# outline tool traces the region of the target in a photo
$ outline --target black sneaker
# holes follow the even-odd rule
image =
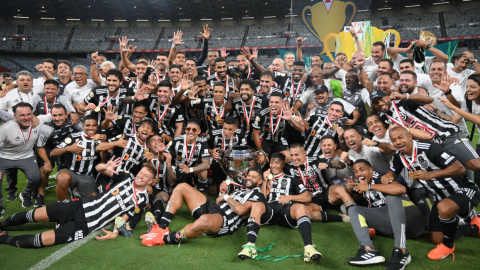
[[[44,195],[38,194],[35,200],[35,202],[34,207],[36,208],[43,207],[45,204],[44,199]]]
[[[17,199],[17,193],[15,192],[11,193],[8,193],[7,200],[8,201],[13,201]]]
[[[0,206],[0,219],[4,218],[3,217],[3,215],[6,209],[4,206]]]
[[[32,206],[32,200],[30,194],[28,194],[23,192],[19,195],[21,202],[22,200],[22,206],[23,208],[27,208]]]
[[[354,258],[350,258],[347,262],[351,265],[359,265],[357,266],[366,265],[373,265],[380,264],[384,262],[385,262],[385,258],[381,255],[379,251],[366,250],[364,246],[361,246],[357,254]]]
[[[408,265],[411,261],[411,257],[408,251],[404,254],[400,248],[394,248],[392,252],[391,259],[387,264],[385,269],[388,270],[401,270],[405,269],[406,265]]]

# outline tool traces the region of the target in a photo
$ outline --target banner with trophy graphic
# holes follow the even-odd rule
[[[323,50],[320,55],[327,55],[331,61],[334,61],[334,57],[331,53],[335,51],[335,40],[339,32],[341,32],[344,26],[350,25],[356,14],[357,10],[355,3],[350,1],[346,2],[338,0],[323,0],[312,5],[306,6],[302,9],[301,17],[305,25],[310,31],[323,45]],[[307,16],[307,11],[311,15]]]

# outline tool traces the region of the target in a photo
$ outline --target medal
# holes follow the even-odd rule
[[[118,94],[120,93],[118,91],[114,96],[110,96],[110,97],[105,99],[105,101],[96,107],[94,111],[97,112],[99,112],[101,107],[106,103],[110,101],[111,99],[115,97],[116,100],[119,96]],[[117,103],[118,105],[118,102]]]
[[[213,107],[215,112],[217,116],[214,118],[217,120],[221,119],[221,117],[222,119],[225,113],[225,109],[222,110],[222,109],[223,108],[225,104],[225,100],[224,102],[220,107],[218,110],[217,107],[214,101],[213,103]],[[222,112],[221,116],[219,112],[221,110],[223,111]]]
[[[269,174],[268,177],[269,180],[273,179],[273,175],[271,174]]]
[[[282,111],[281,113],[278,117],[276,123],[275,128],[273,128],[273,120],[271,110],[270,112],[270,124],[272,135],[272,140],[275,136],[275,133],[279,126],[279,123],[282,118],[281,117]]]
[[[158,176],[156,179],[156,183],[159,183],[160,182],[160,178]]]
[[[122,116],[121,115],[116,118],[118,119],[122,119]]]
[[[245,129],[250,130],[250,126],[246,126],[248,127]]]
[[[100,107],[96,107],[94,111],[97,112],[101,111],[100,110]]]
[[[136,213],[140,213],[140,210],[138,202],[136,198],[137,196],[136,197],[137,190],[135,189],[134,182],[135,180],[131,183],[133,191],[133,196],[132,196],[134,201],[135,207],[134,212]],[[146,189],[144,188],[141,190],[143,191]]]
[[[415,177],[413,171],[410,171],[409,174],[409,175],[413,180]]]
[[[97,134],[95,135],[94,136],[94,140],[99,140],[99,135]]]
[[[216,115],[218,116],[215,116],[215,119],[218,120],[220,119],[220,116]]]
[[[247,113],[246,107],[244,102],[242,100],[242,105],[245,117],[245,118],[247,125],[247,130],[250,130],[250,126],[251,118],[253,114],[255,101],[255,98],[253,98],[250,114],[249,116]]]
[[[139,212],[140,214],[140,207],[139,209],[138,207],[134,209],[134,212],[138,214]]]
[[[160,123],[158,123],[158,128],[162,128],[162,124]]]
[[[144,154],[149,153],[150,152],[148,148],[144,149]]]
[[[335,123],[332,128],[334,129],[332,130],[336,130],[338,127],[337,123],[336,125]]]
[[[165,116],[169,109],[171,102],[171,98],[167,106],[161,116],[160,113],[160,103],[158,100],[157,106],[157,110],[158,118],[159,128],[161,128],[161,122]]]
[[[196,99],[196,103],[199,104],[201,103],[201,99]]]

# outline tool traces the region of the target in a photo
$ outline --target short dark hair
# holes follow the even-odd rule
[[[98,124],[98,120],[96,116],[94,115],[96,114],[93,114],[85,116],[83,123],[84,124],[85,124],[87,120],[95,120]]]
[[[411,67],[414,67],[414,62],[411,60],[407,58],[402,60],[401,60],[399,64],[400,65],[404,63],[409,63]]]
[[[200,123],[198,119],[194,118],[190,118],[187,122],[186,126],[188,126],[188,124],[193,124],[198,126],[199,127],[200,127]]]
[[[104,57],[106,60],[106,55],[102,54],[98,54],[98,57]]]
[[[250,86],[251,89],[255,91],[256,89],[256,85],[254,81],[253,80],[245,79],[241,81],[238,85],[238,89],[240,89],[242,85],[246,84]]]
[[[144,107],[147,112],[148,110],[148,105],[145,100],[141,100],[143,101],[138,101],[134,103],[133,108],[134,109],[138,107]]]
[[[305,67],[305,62],[300,60],[296,60],[298,61],[294,61],[293,66],[300,66]]]
[[[217,63],[222,62],[226,62],[226,59],[222,57],[217,57],[214,62],[214,66],[216,66]]]
[[[24,102],[20,102],[18,103],[12,107],[12,111],[16,114],[17,107],[18,108],[29,107],[33,112],[33,108],[31,104],[29,103]]]
[[[186,55],[184,51],[176,51],[176,55],[181,54],[183,54],[185,56]]]
[[[56,70],[57,70],[58,65],[56,61],[54,59],[48,58],[47,59],[43,59],[42,63],[46,63],[45,62],[53,64],[53,69]]]
[[[402,75],[404,74],[408,74],[412,75],[415,81],[417,80],[417,74],[414,72],[410,70],[405,70],[402,74]]]
[[[172,65],[170,65],[168,69],[171,70],[175,68],[180,69],[178,70],[182,71],[182,67],[180,65],[174,64]]]
[[[206,77],[198,75],[199,76],[195,76],[193,79],[193,82],[196,82],[205,80],[205,81],[207,80]]]
[[[468,80],[472,80],[476,82],[476,83],[480,85],[480,74],[471,74],[468,78]]]
[[[385,72],[381,72],[379,76],[379,77],[382,76],[388,76],[392,81],[393,79],[393,77],[391,73]]]
[[[217,85],[218,86],[223,87],[224,91],[226,91],[226,87],[224,83],[220,82],[215,82],[215,84],[213,86],[214,89]],[[212,90],[213,92],[213,89]]]
[[[273,81],[274,77],[274,73],[271,71],[267,69],[260,74],[260,78],[266,76],[271,77]]]
[[[385,50],[385,46],[384,42],[380,41],[378,41],[374,43],[373,42],[372,47],[377,46],[381,46],[382,50]]]
[[[72,69],[72,67],[70,62],[66,60],[59,60],[58,63],[58,65],[63,64],[67,65],[71,71]]]
[[[117,69],[111,69],[105,74],[106,78],[107,78],[111,75],[116,76],[119,80],[121,83],[123,79],[123,75],[121,71]]]
[[[391,59],[383,58],[385,59],[381,59],[380,62],[388,62],[389,65],[392,70],[394,66],[394,65],[393,61]]]
[[[158,52],[156,56],[164,56],[168,58],[168,54],[164,52],[159,52],[159,54]]]
[[[338,101],[333,101],[330,105],[330,107],[335,104],[336,105],[338,105],[342,107],[342,111],[344,108],[344,106],[342,102]]]
[[[152,127],[152,128],[155,132],[155,128],[157,128],[157,125],[153,122],[155,121],[149,118],[147,118],[141,121],[139,126],[143,126],[141,125],[146,124]]]
[[[294,142],[294,143],[290,145],[290,149],[294,148],[298,148],[299,147],[305,150],[305,148],[303,144],[299,142]]]
[[[270,98],[273,97],[281,97],[279,98],[283,99],[283,93],[276,91],[277,92],[273,92],[270,94]]]
[[[172,89],[173,86],[172,86],[171,82],[166,80],[163,80],[158,84],[157,89],[161,87],[169,87],[167,88]]]
[[[283,153],[279,152],[276,152],[272,154],[271,153],[270,160],[271,161],[275,159],[278,159],[283,162],[285,162],[286,157]]]
[[[214,52],[218,55],[220,55],[220,52],[217,50],[212,49],[210,50],[209,50],[207,54],[211,52]]]
[[[330,135],[324,135],[321,139],[321,144],[324,140],[329,139],[331,139],[336,145],[336,141],[334,137]]]
[[[196,60],[193,58],[188,58],[184,61],[186,62],[189,61],[193,61],[195,64],[196,66]]]
[[[261,179],[263,179],[263,172],[261,168],[259,167],[253,167],[251,168],[250,168],[249,172],[253,171],[258,173],[259,174]]]
[[[12,77],[10,73],[3,73],[3,77],[6,78]]]
[[[143,168],[146,168],[150,174],[151,173],[153,176],[154,179],[155,177],[157,173],[157,172],[156,168],[152,165],[148,163],[145,163],[143,166]]]
[[[362,163],[368,166],[368,167],[372,167],[370,162],[368,160],[364,159],[357,159],[352,165],[352,166],[359,163]]]
[[[445,62],[444,62],[440,60],[435,60],[431,63],[433,64],[434,63],[442,63],[444,66],[445,68],[446,66]]]
[[[48,84],[52,84],[56,86],[57,88],[59,87],[59,83],[55,80],[51,79],[47,79],[44,83],[44,87],[45,86]]]
[[[54,108],[55,109],[63,109],[66,115],[67,111],[66,108],[63,104],[59,103],[55,103],[52,107],[52,112]]]
[[[237,119],[235,117],[231,116],[227,116],[226,118],[225,116],[224,124],[233,125],[231,124],[236,125],[237,123]]]

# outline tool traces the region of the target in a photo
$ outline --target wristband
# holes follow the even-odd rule
[[[452,94],[452,92],[450,88],[448,91],[444,93],[446,96]]]
[[[132,96],[132,101],[135,102],[136,102],[135,96]]]
[[[176,48],[176,46],[173,42],[171,48]]]
[[[224,201],[226,202],[228,198],[229,198],[231,197],[227,194],[226,193],[223,197]]]
[[[113,233],[118,234],[120,232],[118,230],[114,230]]]
[[[369,191],[371,191],[371,184],[368,184]]]
[[[406,95],[406,100],[410,99],[409,98],[409,93],[404,94]]]
[[[376,147],[380,146],[379,145],[379,141],[375,140],[373,141],[376,142]]]
[[[192,172],[193,174],[193,168],[189,168],[191,174]]]

